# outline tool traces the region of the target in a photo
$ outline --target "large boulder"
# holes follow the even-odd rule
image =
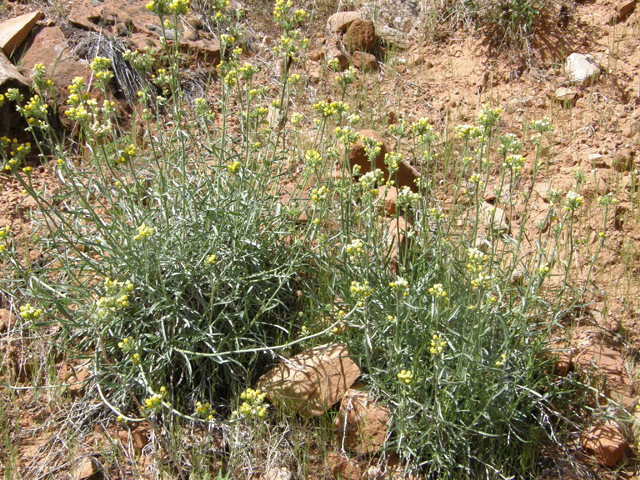
[[[257,383],[256,388],[265,393],[268,399],[276,405],[304,416],[318,416],[322,415],[341,399],[345,393],[361,374],[359,367],[350,357],[346,346],[339,344],[331,345],[325,344],[306,351],[280,364],[261,377]]]
[[[595,454],[597,461],[601,464],[608,467],[612,467],[619,461],[628,445],[629,444],[616,425],[604,425],[602,426],[595,426],[587,433],[585,433],[582,439],[582,446],[587,450]]]

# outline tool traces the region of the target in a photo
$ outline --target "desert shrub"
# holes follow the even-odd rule
[[[373,168],[379,145],[370,139],[362,139],[373,170],[363,175],[347,158],[361,120],[344,101],[358,74],[353,68],[336,74],[336,101],[313,104],[313,124],[300,111],[290,115],[291,98],[305,79],[292,69],[307,43],[295,29],[306,13],[278,0],[274,14],[284,33],[275,50],[285,65],[278,93],[256,84],[257,68],[242,61],[232,33],[220,34],[224,60],[218,67],[216,101],[200,98],[189,101],[180,85],[183,58],[171,44],[165,44],[165,63],[159,65],[153,55],[128,52],[122,57],[156,85],[141,89],[137,111],[145,126],[139,136],[119,127],[112,104],[90,100],[80,79],[71,86],[69,117],[78,122],[84,150],[82,162],[52,136],[39,107],[48,101],[45,91],[26,102],[12,91],[7,94],[39,133],[35,148],[56,152],[52,168],[61,183],[55,192],[34,190],[29,169],[2,150],[7,166],[40,207],[32,219],[44,261],[27,266],[16,243],[2,233],[3,263],[15,276],[11,295],[22,302],[22,319],[31,328],[56,325],[56,343],[71,356],[92,358],[93,378],[104,403],[118,415],[131,421],[179,415],[204,422],[249,421],[242,409],[228,416],[241,389],[262,422],[270,419],[262,395],[246,388],[281,353],[327,341],[344,341],[360,364],[371,391],[389,406],[393,422],[386,449],[400,453],[410,467],[438,478],[535,476],[536,442],[552,429],[547,413],[567,395],[567,386],[550,374],[548,341],[559,312],[569,311],[585,290],[571,283],[572,226],[584,202],[578,181],[574,190],[549,192],[553,200],[536,240],[525,245],[528,205],[544,166],[539,153],[552,128],[546,119],[529,124],[537,154],[530,168],[532,180],[519,188],[525,166],[521,138],[500,133],[500,108],[484,105],[475,124],[457,126],[455,136],[444,142],[425,118],[410,125],[402,119],[387,130],[399,147],[385,159],[389,174]],[[384,214],[385,191],[395,185],[403,154],[421,168],[422,178],[399,189],[395,215]],[[187,4],[156,1],[150,7],[171,25]],[[112,76],[109,59],[97,57],[91,65],[103,95]],[[483,206],[486,190],[498,179],[495,206]],[[505,219],[519,207],[519,225],[509,225]],[[219,22],[225,22],[224,2],[215,2]],[[440,187],[446,190],[449,201],[437,200]],[[610,201],[602,199],[605,221]],[[403,241],[389,231],[394,223]],[[38,70],[36,88],[46,75]]]

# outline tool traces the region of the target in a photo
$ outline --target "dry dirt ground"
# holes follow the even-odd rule
[[[545,169],[531,213],[533,218],[544,218],[549,207],[548,188],[568,190],[575,184],[574,173],[579,168],[586,174],[584,214],[575,226],[575,236],[580,242],[574,270],[577,284],[586,277],[589,261],[599,242],[598,234],[602,229],[602,215],[595,205],[596,197],[612,192],[618,200],[607,226],[607,237],[594,270],[585,315],[571,319],[571,340],[566,344],[568,361],[579,366],[593,364],[596,355],[590,348],[604,344],[611,349],[609,364],[599,364],[630,409],[636,407],[636,353],[640,348],[640,229],[639,173],[640,111],[640,7],[613,26],[605,21],[616,5],[608,0],[550,4],[550,10],[537,20],[535,36],[526,48],[513,51],[490,33],[456,28],[439,41],[427,41],[419,36],[409,38],[410,46],[404,50],[390,48],[377,51],[381,69],[365,75],[359,73],[355,89],[360,95],[346,100],[377,130],[404,117],[411,121],[427,116],[442,135],[452,135],[455,125],[473,122],[484,102],[502,105],[501,131],[522,136],[526,124],[545,117],[551,119],[555,130],[544,152]],[[30,391],[29,371],[49,355],[38,345],[12,341],[12,321],[6,313],[0,341],[4,365],[23,375],[17,390],[2,392],[4,416],[20,427],[10,443],[3,440],[0,449],[14,448],[24,478],[69,478],[71,458],[65,458],[65,436],[55,428],[64,416],[87,414],[73,411],[74,400],[81,392]],[[30,212],[35,206],[10,177],[0,173],[0,227],[9,225],[14,236],[25,238],[30,229]],[[600,79],[589,87],[573,87],[578,97],[570,104],[556,101],[556,90],[569,84],[562,67],[568,55],[575,52],[593,54],[604,68]],[[278,74],[272,51],[275,41],[263,14],[253,11],[248,1],[247,23],[252,25],[253,41],[245,55],[264,67],[264,81]],[[0,12],[4,19],[38,8],[45,9],[47,26],[59,25],[72,44],[82,32],[68,23],[68,14],[74,2],[54,2],[54,6],[25,1],[3,3]],[[106,449],[104,438],[118,439],[118,425],[112,421],[107,428],[96,425],[96,432],[74,439],[74,459],[90,455],[98,456]],[[315,9],[308,29],[311,51],[321,49],[332,39],[324,27],[328,15],[338,10],[338,4],[323,5]],[[319,83],[309,84],[299,104],[308,106],[337,92],[332,74],[325,70]],[[634,451],[630,446],[619,470],[604,469],[585,457],[594,475],[635,479]],[[74,377],[83,381],[86,367],[66,364],[60,359],[55,373],[63,383]],[[55,179],[42,167],[34,169],[34,183],[44,188],[55,188]],[[123,446],[123,457],[134,451],[136,442],[144,447],[144,432],[128,437],[125,431],[123,437],[133,443]],[[139,474],[129,465],[109,478],[131,478]],[[529,167],[533,161],[534,146],[530,141],[524,141]],[[531,177],[526,173],[517,188],[525,189]],[[521,212],[515,211],[510,221],[516,226]],[[11,455],[0,452],[0,463],[8,461]],[[30,250],[31,261],[37,261],[39,252]],[[139,466],[143,471],[148,458],[140,457]],[[319,478],[328,474],[325,468],[317,468]],[[64,409],[55,398],[64,395]],[[558,21],[561,6],[565,21]],[[341,10],[358,9],[355,4]],[[617,169],[619,161],[629,163]],[[444,192],[440,200],[447,205]],[[538,231],[531,229],[531,239]]]

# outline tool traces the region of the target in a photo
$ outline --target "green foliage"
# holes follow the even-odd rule
[[[537,19],[546,7],[546,0],[501,0],[495,1],[473,0],[466,0],[465,6],[471,14],[479,20],[480,24],[488,24],[498,28],[498,33],[503,36],[509,43],[522,43],[523,39],[529,37],[533,32],[533,28]]]

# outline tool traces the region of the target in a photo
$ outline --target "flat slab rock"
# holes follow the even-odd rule
[[[0,23],[0,47],[7,55],[11,55],[15,49],[22,44],[38,21],[44,18],[44,14],[40,11],[35,11],[6,20]]]
[[[305,416],[319,416],[323,414],[343,397],[345,393],[361,374],[358,366],[350,357],[346,346],[339,344],[332,345],[325,344],[306,351],[280,364],[261,377],[258,381],[256,387],[264,393],[271,402],[295,413]]]
[[[619,461],[628,445],[627,441],[616,426],[612,425],[604,425],[602,426],[594,426],[589,432],[584,434],[582,438],[582,446],[587,450],[595,455],[598,462],[603,465],[608,467],[612,467]]]

